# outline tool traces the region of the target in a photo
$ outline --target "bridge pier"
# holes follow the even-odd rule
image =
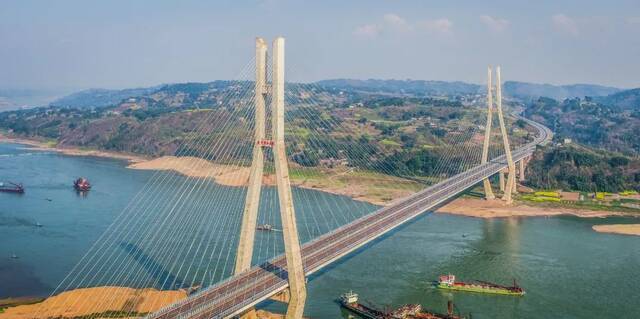
[[[498,172],[499,180],[499,188],[501,192],[504,192],[505,190],[505,174],[503,170],[502,169]]]
[[[525,161],[527,161],[527,158],[524,158],[519,161],[519,179],[521,182],[525,180]]]

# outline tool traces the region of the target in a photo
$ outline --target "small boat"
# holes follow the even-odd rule
[[[74,181],[74,188],[78,191],[80,191],[85,192],[83,191],[88,191],[91,189],[91,185],[87,179],[83,177],[80,177]]]
[[[41,223],[37,222],[36,222],[35,226],[38,227],[43,227],[43,225]]]
[[[0,192],[18,193],[20,194],[24,193],[24,188],[22,184],[20,183],[7,182],[6,184],[1,182],[0,183]]]
[[[279,231],[272,226],[273,225],[267,224],[261,224],[263,225],[258,225],[256,226],[256,230],[267,231]]]
[[[506,295],[523,296],[525,293],[524,289],[518,286],[514,279],[513,286],[505,286],[484,281],[476,281],[468,283],[462,282],[456,282],[454,275],[449,274],[440,276],[436,286],[437,288],[442,289],[460,291],[496,294]]]
[[[14,252],[11,257],[13,259],[18,259],[19,258]]]

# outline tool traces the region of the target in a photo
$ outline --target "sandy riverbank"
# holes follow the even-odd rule
[[[323,168],[304,168],[292,166],[290,170],[290,177],[292,185],[302,188],[317,190],[333,194],[347,196],[355,200],[382,206],[396,199],[408,196],[423,187],[419,183],[396,177],[369,172],[356,172],[349,168],[343,167],[333,169]],[[216,164],[199,158],[167,156],[151,159],[139,155],[77,148],[62,148],[40,140],[10,137],[0,134],[0,142],[23,144],[33,146],[32,150],[59,152],[66,155],[79,156],[94,156],[126,160],[130,163],[129,168],[151,170],[172,170],[186,176],[201,178],[213,178],[216,183],[227,186],[246,186],[249,178],[249,167]],[[264,185],[275,185],[275,176],[271,174],[266,174],[263,180]]]
[[[175,290],[137,289],[122,287],[92,287],[73,290],[48,298],[41,302],[34,303],[30,300],[23,301],[28,304],[7,308],[0,314],[0,319],[22,319],[67,318],[87,317],[96,318],[109,318],[118,313],[127,314],[127,318],[139,318],[145,314],[153,312],[173,303],[180,301],[188,296],[186,290]],[[272,313],[262,310],[257,310],[253,315],[246,318],[251,319],[282,319],[284,315]]]
[[[94,315],[99,319],[101,314],[111,311],[131,312],[134,317],[138,315],[155,311],[165,306],[178,301],[187,297],[187,292],[183,290],[169,291],[159,291],[155,289],[137,289],[122,287],[95,287],[93,288],[85,288],[68,291],[49,298],[39,303],[18,306],[5,309],[4,313],[0,313],[0,318],[5,319],[61,318],[69,318],[83,316]]]
[[[146,170],[173,170],[180,174],[191,177],[200,178],[212,178],[216,183],[227,186],[246,186],[249,178],[250,169],[247,167],[228,165],[222,165],[213,163],[200,158],[189,157],[164,156],[156,159],[129,164],[128,168]]]
[[[473,198],[459,198],[437,210],[437,213],[443,213],[482,218],[515,217],[555,216],[562,215],[570,215],[587,218],[592,217],[597,217],[620,216],[629,215],[622,212],[606,211],[599,211],[565,208],[560,207],[556,208],[546,207],[539,207],[518,203],[511,205],[506,205],[502,200],[488,200]]]
[[[32,150],[43,151],[52,151],[61,153],[66,155],[77,156],[90,156],[110,158],[120,159],[128,161],[132,163],[147,161],[149,159],[139,155],[129,154],[118,152],[114,152],[76,148],[67,148],[59,147],[43,141],[28,139],[9,137],[0,134],[0,142],[5,143],[12,143],[30,145]]]
[[[379,205],[384,205],[393,200],[407,196],[420,189],[421,185],[414,182],[391,176],[367,172],[358,172],[348,168],[327,169],[323,168],[311,169],[292,166],[290,170],[290,176],[291,184],[298,187],[317,190],[334,194],[347,196],[353,199]],[[248,185],[250,167],[216,164],[200,158],[186,157],[164,156],[159,158],[131,164],[127,167],[134,169],[157,170],[172,170],[186,176],[200,178],[211,178],[218,184],[237,187]],[[275,185],[275,176],[267,173],[262,180],[265,185]]]
[[[640,236],[640,224],[613,224],[609,225],[595,225],[591,228],[597,232],[617,234],[630,235]]]

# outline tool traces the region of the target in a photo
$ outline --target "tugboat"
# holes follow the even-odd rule
[[[0,182],[0,192],[16,193],[20,194],[24,193],[24,188],[22,184],[21,183],[17,183],[9,182],[7,184]]]
[[[436,287],[440,289],[483,293],[507,295],[522,296],[526,293],[523,288],[519,287],[514,278],[513,286],[505,286],[493,283],[482,281],[477,281],[469,283],[461,282],[456,282],[454,275],[448,274],[450,275],[441,275],[437,283]]]
[[[91,188],[91,186],[89,182],[86,178],[82,177],[80,177],[74,181],[74,188],[78,191],[82,192],[89,191]]]
[[[442,314],[426,311],[422,309],[421,305],[417,304],[406,304],[392,311],[379,310],[372,306],[366,306],[358,302],[358,295],[352,291],[350,291],[341,295],[338,301],[342,307],[364,318],[371,319],[462,319],[464,318],[453,314],[453,305],[450,301],[448,304],[448,314]]]

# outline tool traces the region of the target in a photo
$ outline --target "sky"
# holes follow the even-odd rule
[[[236,79],[254,56],[254,37],[261,36],[270,39],[279,35],[286,37],[287,77],[289,81],[312,81],[332,78],[445,80],[484,83],[487,65],[502,65],[502,79],[554,84],[591,83],[627,88],[640,87],[640,1],[561,1],[427,1],[388,0],[384,1],[303,1],[281,0],[243,1],[217,1],[111,0],[107,1],[59,0],[55,1],[1,0],[0,5],[0,88],[41,89],[126,88],[180,82],[203,82],[221,79]]]

